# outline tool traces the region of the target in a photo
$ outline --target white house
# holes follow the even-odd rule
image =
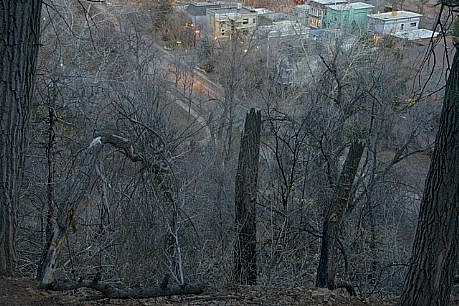
[[[417,13],[405,11],[394,11],[384,13],[372,14],[368,15],[368,29],[369,33],[377,35],[393,34],[399,32],[406,32],[416,30],[418,29],[420,20],[422,15]]]

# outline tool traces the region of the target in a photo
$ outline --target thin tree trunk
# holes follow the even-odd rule
[[[319,264],[317,272],[316,287],[327,287],[332,290],[336,288],[335,278],[336,274],[338,257],[337,255],[338,247],[338,236],[345,209],[347,205],[355,176],[364,150],[364,144],[360,141],[354,141],[351,146],[336,186],[329,210],[324,221]]]
[[[11,274],[13,270],[14,256],[14,217],[18,199],[18,191],[23,170],[24,152],[28,131],[28,124],[30,115],[32,90],[38,47],[41,4],[42,0],[2,0],[0,4],[0,74],[2,79],[0,83],[0,275]]]
[[[258,164],[260,144],[261,118],[260,111],[256,111],[251,109],[249,114],[247,114],[245,122],[244,131],[241,138],[241,143],[238,168],[236,176],[235,189],[235,199],[236,215],[235,224],[236,230],[235,259],[235,281],[240,284],[247,284],[251,285],[256,284],[257,278],[256,245],[256,211]]]
[[[47,162],[48,169],[47,186],[47,205],[46,222],[45,241],[44,246],[42,252],[42,257],[39,264],[37,271],[37,279],[41,279],[43,272],[43,264],[46,258],[47,251],[50,247],[52,241],[53,233],[54,207],[55,209],[54,192],[54,143],[55,139],[54,126],[55,122],[54,111],[54,106],[55,96],[53,96],[48,98],[48,118],[49,122],[48,127],[48,140],[46,148]],[[54,89],[53,92],[54,95]]]
[[[452,287],[457,256],[457,242],[459,235],[458,213],[459,197],[459,107],[459,53],[456,45],[456,52],[447,83],[439,129],[435,142],[435,146],[421,204],[417,228],[412,251],[412,256],[408,273],[405,280],[401,298],[401,305],[447,305]]]

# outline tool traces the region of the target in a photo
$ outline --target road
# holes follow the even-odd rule
[[[224,96],[224,90],[222,86],[209,79],[205,72],[198,68],[194,67],[192,71],[193,83],[193,94],[186,97],[180,94],[180,90],[177,85],[176,90],[172,89],[169,93],[173,95],[173,102],[181,109],[193,117],[193,119],[201,125],[205,134],[205,138],[202,142],[207,142],[211,141],[211,132],[206,118],[215,110],[216,106],[215,100],[223,100]],[[165,72],[172,83],[175,84],[173,68],[177,58],[157,43],[153,41],[153,38],[149,35],[142,35],[142,39],[152,44],[153,48],[161,55],[159,57],[161,69]],[[101,5],[93,5],[99,14],[103,14],[109,17],[115,27],[118,28],[118,19],[110,8],[115,6],[111,5],[99,4]],[[148,66],[148,73],[155,73],[152,66]],[[211,101],[214,103],[209,103]]]
[[[193,89],[204,97],[217,100],[219,99],[223,99],[224,95],[224,90],[222,86],[213,81],[209,79],[205,72],[198,68],[194,66],[193,71],[194,80]],[[157,43],[153,43],[153,47],[161,54],[163,59],[166,60],[169,65],[174,65],[174,56],[170,52],[166,50]]]

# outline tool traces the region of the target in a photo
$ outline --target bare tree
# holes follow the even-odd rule
[[[457,141],[459,133],[459,105],[458,101],[459,83],[459,53],[456,44],[456,51],[449,76],[447,81],[439,129],[422,199],[416,233],[413,246],[409,270],[406,277],[401,297],[401,305],[448,305],[453,282],[456,263],[459,232],[458,214],[459,192],[459,145]]]

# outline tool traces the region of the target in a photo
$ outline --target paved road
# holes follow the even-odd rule
[[[194,81],[193,88],[204,97],[218,100],[219,99],[223,99],[224,95],[224,90],[222,86],[213,81],[209,79],[205,72],[195,66],[193,69]],[[174,65],[174,56],[170,52],[166,50],[157,43],[153,43],[154,48],[162,54],[162,59],[166,60],[169,65]]]

